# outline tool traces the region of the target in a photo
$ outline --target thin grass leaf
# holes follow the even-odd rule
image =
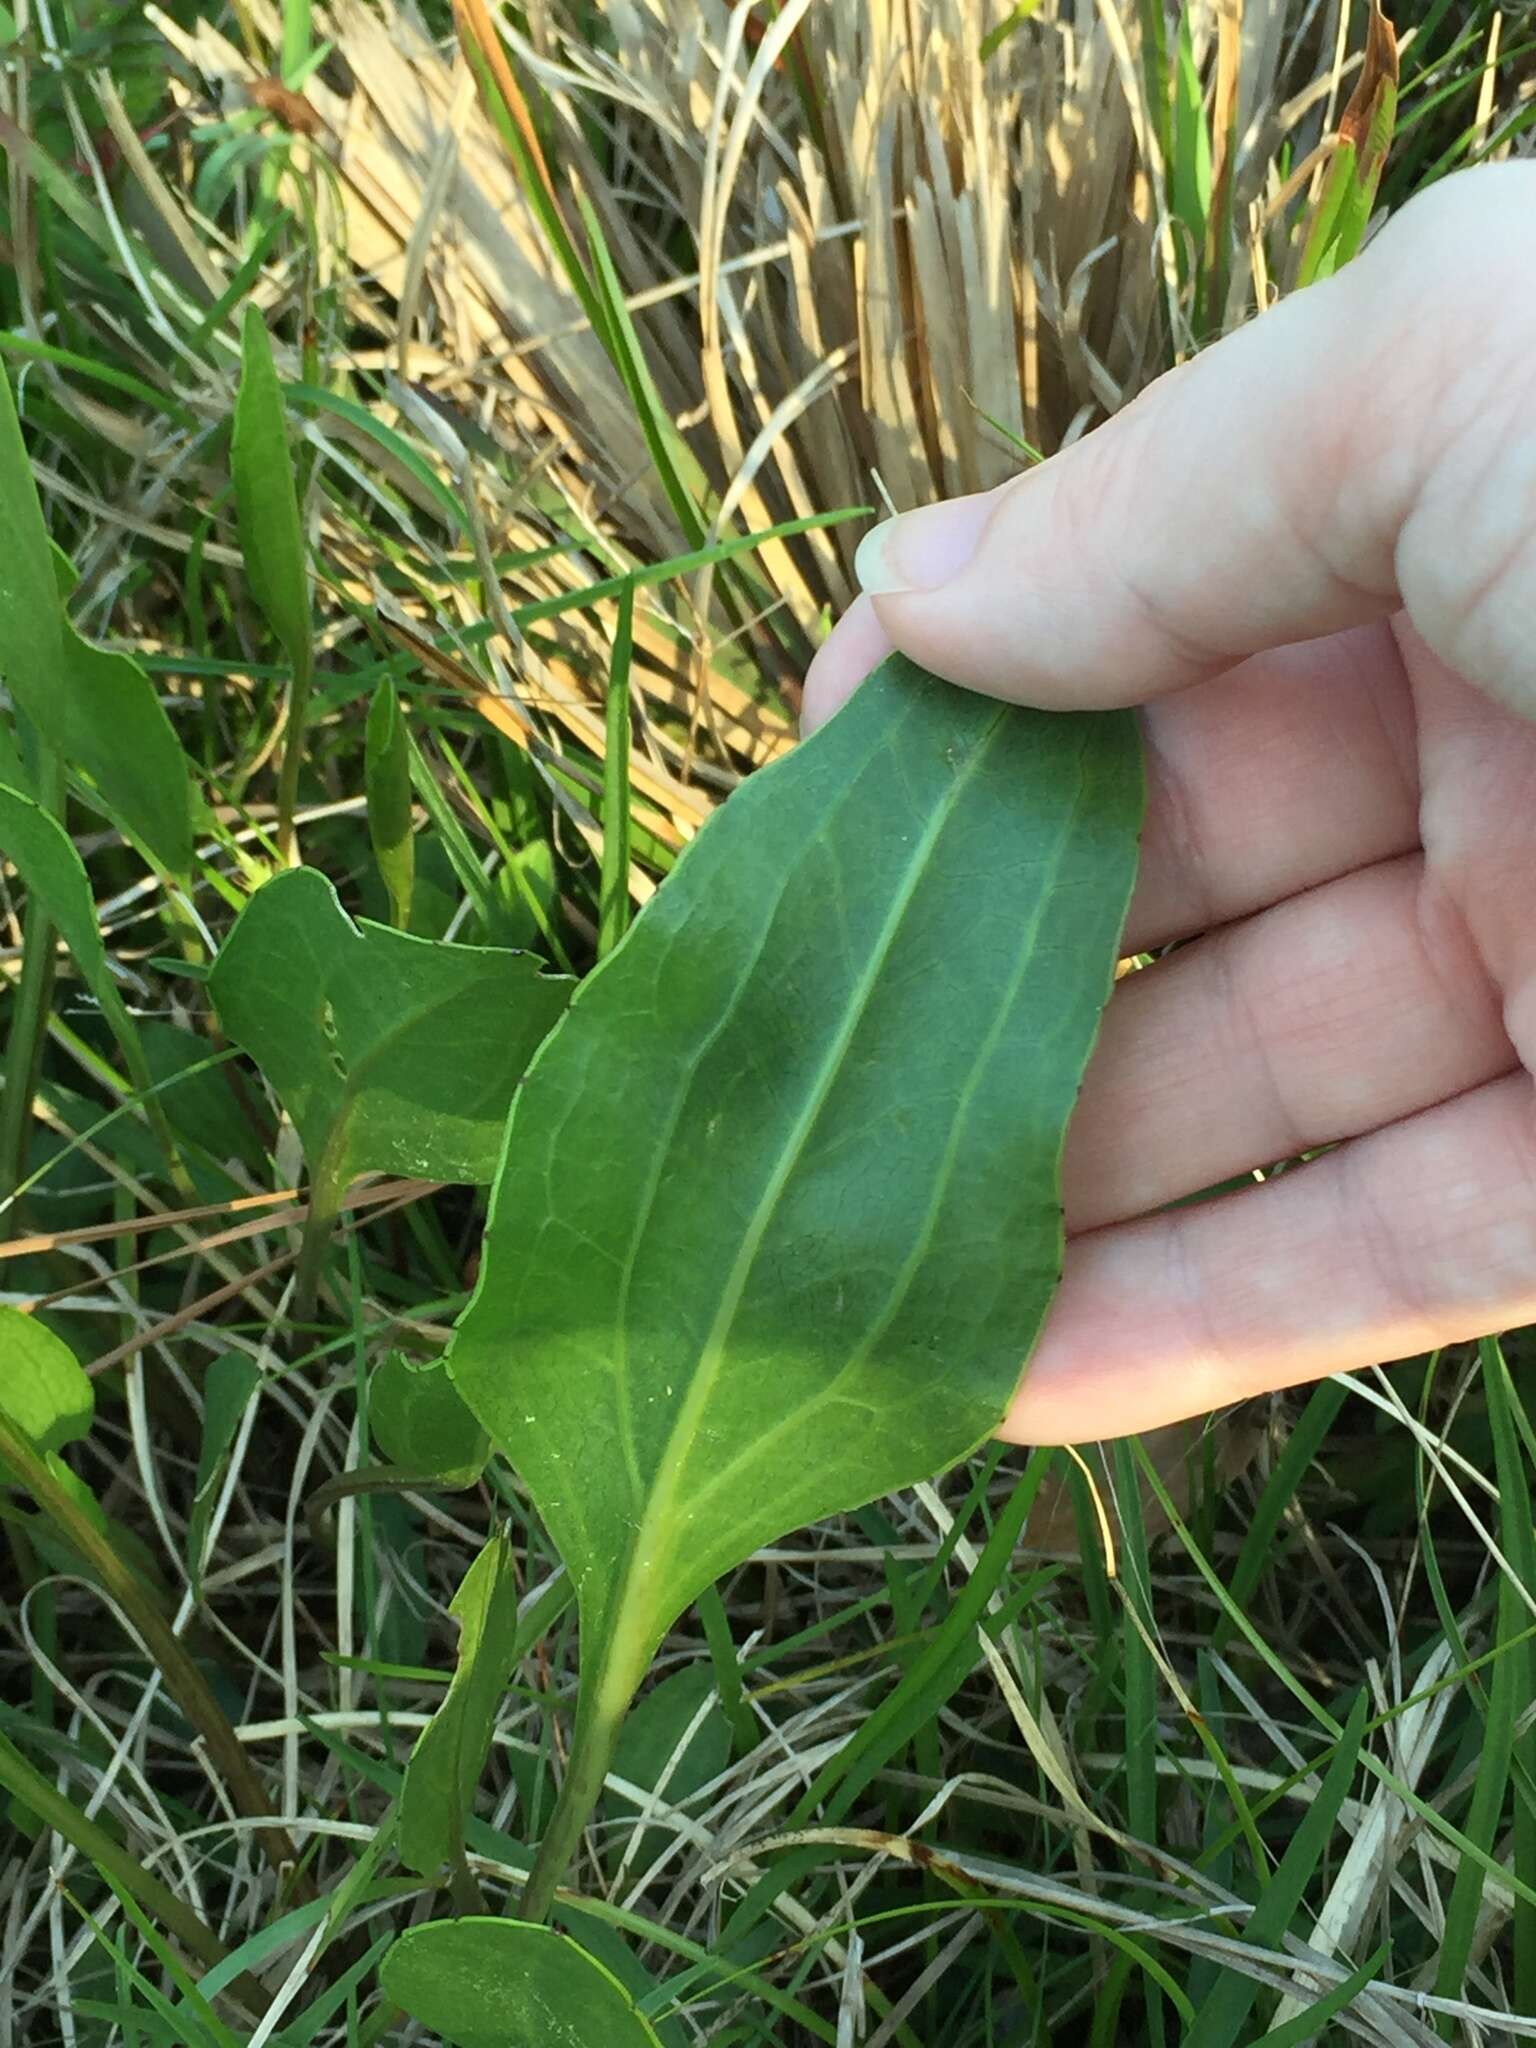
[[[1269,2030],[1251,2044],[1251,2048],[1304,2048],[1321,2039],[1327,2022],[1348,2009],[1355,1999],[1375,1981],[1387,1964],[1390,1951],[1384,1945],[1361,1966],[1289,2020]]]
[[[1273,1561],[1273,1549],[1283,1520],[1347,1398],[1347,1387],[1338,1379],[1321,1380],[1310,1394],[1266,1480],[1264,1489],[1249,1517],[1229,1586],[1232,1609],[1247,1612],[1267,1566]],[[1212,1618],[1211,1648],[1219,1651],[1230,1638],[1232,1624],[1225,1610]]]
[[[1523,1409],[1500,1344],[1490,1337],[1480,1347],[1494,1446],[1500,1505],[1500,1544],[1527,1597],[1536,1600],[1536,1531],[1532,1519],[1532,1474],[1521,1449]],[[1512,1735],[1511,1769],[1522,1782],[1515,1783],[1512,1835],[1512,1867],[1527,1885],[1536,1888],[1536,1813],[1531,1792],[1536,1783],[1536,1725]],[[1525,1715],[1536,1698],[1536,1657],[1528,1624],[1529,1616],[1514,1587],[1506,1588],[1501,1577],[1500,1626],[1501,1664],[1511,1668],[1510,1690],[1519,1714]],[[1519,1896],[1513,1910],[1514,1996],[1516,2010],[1536,2013],[1536,1904]],[[1509,1593],[1507,1616],[1503,1595]]]
[[[591,608],[622,594],[626,588],[637,590],[660,583],[688,578],[703,570],[752,553],[773,542],[833,528],[870,515],[869,506],[855,506],[785,521],[750,533],[729,538],[651,563],[639,565],[624,573],[516,607],[512,617],[521,628],[573,611]]]
[[[1121,1527],[1122,1554],[1117,1585],[1126,1610],[1121,1636],[1127,1824],[1132,1835],[1149,1846],[1158,1843],[1157,1762],[1159,1739],[1157,1715],[1157,1671],[1148,1642],[1156,1628],[1151,1599],[1151,1571],[1147,1547],[1140,1478],[1130,1445],[1122,1441],[1114,1445],[1115,1492]],[[1162,2003],[1149,1986],[1144,1995],[1149,2037],[1159,2045],[1166,2038]]]
[[[1300,1703],[1311,1718],[1334,1740],[1342,1739],[1341,1726],[1231,1600],[1230,1594],[1190,1532],[1160,1475],[1138,1446],[1138,1455],[1147,1483],[1159,1501],[1173,1532],[1221,1608],[1276,1681]],[[1367,1749],[1361,1752],[1361,1764],[1470,1867],[1504,1883],[1518,1896],[1536,1905],[1536,1887],[1503,1866],[1484,1841],[1449,1821],[1440,1810]],[[1525,1640],[1518,1632],[1508,1639],[1511,1644]],[[1497,1658],[1492,1665],[1496,1672],[1503,1659]]]
[[[1244,1928],[1245,1938],[1256,1945],[1280,1948],[1336,1829],[1339,1813],[1354,1777],[1367,1722],[1369,1702],[1363,1687],[1358,1692],[1315,1800],[1307,1808],[1272,1875],[1262,1887],[1256,1908]],[[1260,1989],[1253,1979],[1230,1972],[1223,1975],[1186,2034],[1181,2048],[1236,2048]]]
[[[622,592],[607,685],[607,713],[604,764],[603,831],[599,908],[598,955],[605,958],[624,937],[630,921],[629,877],[630,863],[630,791],[629,770],[632,715],[630,676],[633,648],[634,587],[630,584]]]
[[[414,444],[377,417],[371,408],[355,399],[299,380],[282,387],[289,400],[323,416],[329,413],[372,441],[383,455],[406,471],[443,513],[446,531],[457,541],[464,528],[464,508],[448,483]]]
[[[847,1745],[817,1775],[789,1815],[790,1827],[806,1826],[816,1816],[833,1826],[846,1817],[880,1770],[910,1742],[918,1730],[933,1720],[976,1666],[974,1635],[1012,1564],[1017,1544],[1048,1468],[1047,1455],[1035,1452],[996,1520],[982,1553],[944,1620],[894,1691],[860,1722]]]

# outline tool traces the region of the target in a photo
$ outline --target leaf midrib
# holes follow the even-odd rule
[[[1042,926],[1086,792],[1079,759],[1079,792],[1055,844],[1027,932],[1017,951],[1005,991],[996,1008],[996,1013],[956,1099],[956,1110],[922,1225],[878,1315],[872,1318],[859,1345],[805,1407],[797,1407],[770,1430],[756,1437],[714,1474],[698,1496],[700,1505],[722,1492],[745,1463],[753,1461],[786,1430],[804,1421],[809,1408],[824,1405],[848,1373],[865,1362],[907,1294],[918,1265],[928,1251],[939,1206],[950,1180],[961,1139],[961,1130],[982,1070],[991,1058],[1037,951]]]
[[[1007,713],[1001,706],[960,773],[955,776],[923,831],[835,1035],[819,1065],[800,1112],[755,1208],[722,1291],[719,1305],[699,1355],[699,1363],[668,1434],[641,1519],[637,1522],[612,1610],[624,1615],[629,1632],[651,1628],[649,1603],[634,1596],[636,1580],[647,1575],[641,1562],[671,1520],[684,1463],[723,1367],[727,1338],[779,1199],[828,1098],[934,850],[957,805],[1002,732]]]

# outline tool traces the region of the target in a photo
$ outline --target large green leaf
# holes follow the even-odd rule
[[[535,1049],[564,1009],[572,984],[541,973],[537,956],[420,939],[346,915],[329,880],[312,868],[278,874],[245,907],[209,976],[212,996],[226,1032],[254,1058],[296,1125],[313,1175],[321,1170],[338,1186],[356,1172],[379,1170],[453,1181],[489,1181],[495,1173],[507,1109]]]
[[[467,1401],[522,1473],[577,1583],[584,1632],[582,1727],[612,1726],[669,1622],[712,1580],[785,1530],[933,1473],[993,1432],[1013,1393],[1060,1274],[1059,1160],[1066,1125],[1106,999],[1135,866],[1143,778],[1132,717],[1036,714],[954,691],[894,657],[814,740],[745,785],[701,835],[626,941],[583,986],[517,1099],[475,1294],[448,1361]]]
[[[385,1995],[456,2048],[656,2048],[657,2037],[616,1979],[570,1939],[550,1929],[505,1919],[469,1918],[430,1924],[403,1934],[385,1957],[380,1976]]]
[[[68,619],[60,593],[60,581],[6,376],[0,371],[0,625],[0,677],[43,739],[93,784],[104,808],[171,872],[186,873],[192,858],[190,796],[185,760],[173,730],[148,678],[128,656],[86,642]]]

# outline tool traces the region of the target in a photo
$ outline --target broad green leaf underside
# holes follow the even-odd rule
[[[705,829],[622,946],[585,983],[518,1094],[478,1284],[448,1357],[463,1396],[523,1475],[578,1585],[584,1636],[584,1704],[616,1715],[671,1619],[711,1581],[786,1529],[843,1510],[947,1466],[996,1429],[1019,1379],[1060,1273],[1059,1163],[1063,1136],[1107,995],[1135,865],[1143,782],[1132,716],[1031,713],[953,690],[893,657],[817,737],[743,787]]]
[[[656,2048],[656,2036],[616,1979],[571,1939],[548,1928],[510,1920],[473,1917],[421,1926],[399,1938],[381,1966],[381,1982],[386,1995],[456,2048]]]

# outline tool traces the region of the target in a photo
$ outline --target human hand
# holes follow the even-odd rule
[[[1456,175],[1414,202],[1337,278],[1300,294],[1159,382],[1103,429],[998,491],[917,510],[865,541],[862,595],[819,653],[805,687],[805,725],[821,723],[893,645],[954,682],[1047,708],[1143,704],[1150,809],[1127,949],[1194,941],[1118,985],[1069,1135],[1063,1181],[1069,1239],[1064,1280],[1003,1434],[1025,1442],[1081,1441],[1143,1430],[1252,1395],[1536,1319],[1536,303],[1536,163]],[[1257,1168],[1330,1144],[1338,1149],[1269,1183],[1170,1212],[1164,1205]]]

